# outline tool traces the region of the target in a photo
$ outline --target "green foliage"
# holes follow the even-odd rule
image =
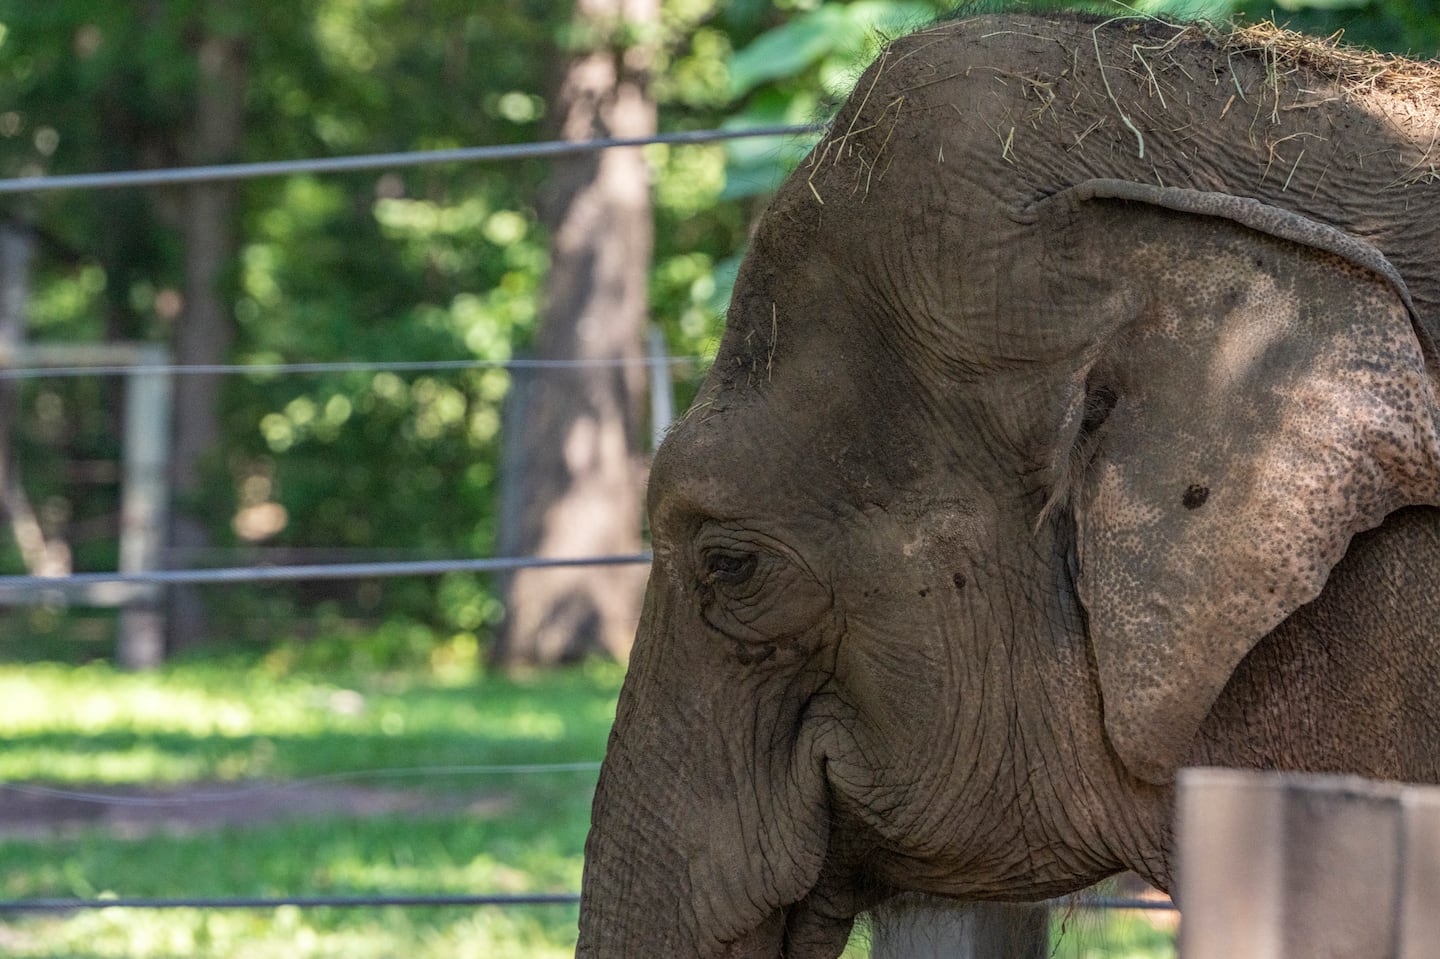
[[[448,0],[317,0],[249,8],[222,22],[207,20],[220,5],[196,1],[159,6],[149,20],[122,6],[0,4],[7,58],[0,56],[0,79],[20,108],[0,116],[0,170],[12,174],[79,171],[185,162],[182,131],[191,118],[197,73],[191,41],[201,27],[237,35],[245,42],[249,88],[244,160],[523,141],[539,138],[550,37],[546,5],[519,1],[475,6]],[[544,171],[531,164],[504,169],[469,166],[375,175],[252,181],[242,186],[241,255],[231,275],[239,362],[452,359],[503,361],[526,343],[546,257],[532,204]],[[345,558],[421,558],[492,553],[499,412],[509,381],[501,370],[477,369],[436,375],[236,378],[224,386],[225,445],[212,459],[203,502],[186,504],[211,517],[219,544],[321,549]],[[37,222],[51,251],[36,276],[31,325],[35,337],[50,339],[165,336],[178,311],[181,253],[171,198],[128,192],[74,193],[8,202],[10,215]],[[116,385],[73,380],[43,384],[27,393],[26,478],[32,497],[55,502],[58,532],[75,532],[78,569],[114,568],[115,487],[81,488],[65,481],[67,460],[114,458]],[[471,578],[464,600],[454,580],[437,604],[438,583],[413,582],[392,589],[228,591],[219,604],[218,628],[231,635],[259,610],[272,617],[328,600],[354,614],[423,617],[439,629],[484,627],[496,617],[486,584]]]
[[[286,361],[474,359],[476,367],[456,372],[234,377],[224,383],[222,445],[211,458],[201,500],[185,505],[210,518],[219,554],[179,560],[235,564],[260,559],[410,559],[493,554],[496,534],[501,412],[512,377],[488,366],[524,352],[536,318],[548,243],[535,208],[547,171],[542,163],[512,163],[250,181],[239,187],[238,256],[226,280],[237,336],[232,359],[257,364]],[[199,0],[145,6],[0,1],[0,175],[77,172],[186,163],[185,130],[195,122],[195,37],[207,31],[240,38],[246,51],[246,129],[239,159],[256,160],[539,140],[566,11],[531,0],[317,0],[235,7]],[[652,44],[662,129],[804,123],[827,118],[883,41],[949,11],[948,0],[664,0],[658,29],[609,38]],[[0,198],[0,214],[36,224],[42,237],[30,304],[31,333],[41,340],[165,339],[180,312],[183,255],[174,192],[121,190]],[[674,354],[711,354],[750,223],[764,197],[808,152],[813,136],[649,149],[657,230],[650,289],[653,315]],[[119,380],[54,379],[25,384],[18,447],[28,490],[47,529],[70,540],[78,569],[110,569],[116,561]],[[238,639],[310,635],[390,620],[412,649],[440,648],[462,633],[482,645],[499,612],[489,580],[459,575],[442,579],[209,590],[218,634]],[[1309,0],[1281,12],[1295,27],[1391,49],[1427,52],[1440,48],[1440,18],[1432,6],[1388,0]],[[59,634],[65,622],[43,612],[22,614],[25,635]],[[18,553],[0,536],[0,566],[18,572]],[[682,403],[693,393],[700,370],[692,369],[678,386]],[[1225,13],[1229,0],[1217,1],[1189,12]],[[1172,9],[1167,0],[1147,0],[1142,11]],[[384,643],[377,662],[399,655]]]
[[[261,546],[308,559],[402,559],[494,553],[501,412],[511,377],[485,366],[524,351],[536,318],[547,243],[534,208],[546,170],[524,163],[249,181],[240,190],[239,256],[228,278],[239,363],[474,358],[476,369],[445,373],[235,377],[223,384],[224,445],[211,456],[201,499],[182,505],[211,519],[220,554],[197,561],[244,563]],[[213,31],[242,40],[246,54],[246,129],[240,159],[255,160],[542,139],[546,89],[568,22],[565,11],[531,0],[320,0],[238,9],[203,0],[161,5],[143,16],[70,0],[41,5],[0,1],[0,78],[17,107],[0,115],[0,173],[78,172],[187,162],[184,131],[196,120],[194,37]],[[806,121],[822,113],[881,34],[923,21],[939,4],[869,0],[852,3],[666,1],[657,32],[604,40],[652,43],[663,128]],[[37,223],[46,240],[32,295],[32,333],[42,339],[165,338],[180,312],[183,260],[174,196],[165,192],[108,191],[4,200],[0,212]],[[678,355],[713,351],[723,307],[759,192],[809,148],[804,138],[788,142],[651,148],[657,237],[651,294],[654,315]],[[483,638],[499,614],[488,580],[453,575],[445,580],[208,590],[217,630],[230,638],[266,638],[284,620],[309,633],[346,622],[394,619],[394,630],[439,646],[457,631]],[[42,383],[26,391],[25,480],[56,533],[71,538],[79,569],[114,568],[116,485],[73,482],[67,463],[114,459],[119,383],[69,380]],[[806,39],[804,60],[775,59],[799,35]],[[0,558],[14,571],[19,559],[7,543]],[[682,402],[695,388],[694,369],[680,388]]]
[[[730,60],[730,90],[739,97],[770,81],[794,78],[815,65],[826,92],[835,98],[847,92],[858,69],[874,57],[886,37],[906,33],[933,20],[937,10],[932,3],[885,0],[856,0],[848,4],[822,4],[759,36]]]
[[[935,0],[858,0],[854,2],[793,5],[800,11],[759,35],[733,55],[728,66],[730,92],[742,105],[724,124],[731,128],[806,124],[826,119],[850,91],[859,73],[879,51],[884,42],[931,22],[951,5]],[[721,199],[741,199],[769,193],[808,152],[814,137],[731,141],[727,146],[727,183]]]

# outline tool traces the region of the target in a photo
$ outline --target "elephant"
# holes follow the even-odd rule
[[[900,894],[1021,903],[1069,893],[1126,869],[1169,891],[1176,873],[1172,815],[1176,771],[1194,765],[1344,773],[1421,782],[1440,782],[1440,405],[1435,331],[1440,318],[1440,67],[1366,53],[1266,26],[1222,27],[1131,16],[989,14],[944,21],[890,43],[864,73],[817,145],[762,212],[739,273],[713,369],[652,462],[647,506],[655,560],[593,807],[582,889],[578,956],[826,957],[842,952],[856,915]]]

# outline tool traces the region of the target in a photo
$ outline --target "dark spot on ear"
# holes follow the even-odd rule
[[[966,586],[967,582],[966,578],[963,573],[957,572],[952,576],[952,581],[956,589],[962,589]]]
[[[1196,484],[1188,487],[1182,497],[1182,504],[1186,509],[1193,510],[1203,506],[1209,497],[1210,491],[1207,487]]]
[[[926,588],[922,588],[918,591],[918,595],[922,598],[928,596],[930,591],[928,587]]]

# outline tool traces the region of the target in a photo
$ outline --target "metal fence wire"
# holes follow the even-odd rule
[[[537,359],[519,359],[492,361],[474,359],[418,361],[355,361],[292,363],[210,364],[153,364],[0,368],[0,380],[24,380],[48,378],[72,378],[89,376],[170,375],[243,375],[258,376],[312,374],[339,374],[361,372],[436,372],[499,369],[509,371],[550,370],[669,366],[696,366],[704,363],[704,357],[686,357],[590,359],[584,360]]]
[[[0,576],[0,603],[18,593],[40,591],[51,592],[82,591],[93,586],[107,584],[143,586],[150,585],[191,585],[337,579],[380,578],[419,575],[438,575],[451,572],[502,573],[525,569],[536,569],[646,564],[651,561],[651,554],[637,554],[574,558],[517,557],[395,562],[343,563],[165,570],[137,573],[108,572],[72,574],[54,577],[16,575]]]
[[[298,174],[337,173],[455,163],[491,162],[573,155],[615,148],[708,143],[747,138],[808,136],[824,131],[821,124],[668,133],[640,138],[563,141],[268,162],[0,179],[0,195],[233,181]],[[62,577],[0,576],[0,601],[22,594],[65,595],[103,584],[153,586],[386,577],[464,572],[491,573],[540,568],[650,563],[650,554],[565,559],[524,557],[414,562],[328,564],[74,574]],[[185,897],[138,898],[126,897],[0,899],[0,915],[127,909],[269,910],[285,906],[313,908],[574,906],[579,893],[468,895],[409,894],[369,896]],[[293,375],[383,371],[408,372],[502,368],[511,370],[576,368],[625,364],[656,365],[655,358],[629,360],[516,360],[489,362],[473,360],[193,365],[148,364],[121,366],[0,368],[0,380],[112,375]],[[288,784],[267,784],[204,796],[173,799],[110,795],[0,781],[0,790],[58,799],[113,805],[179,805],[284,790]],[[515,775],[596,771],[598,763],[366,770],[307,778],[299,783],[427,775]],[[1052,901],[1055,908],[1174,910],[1169,900],[1083,896]],[[670,357],[657,361],[664,364],[699,364],[699,357]]]
[[[289,906],[303,908],[376,908],[390,906],[409,907],[554,906],[579,904],[579,893],[547,894],[339,896],[188,898],[136,898],[0,900],[0,914],[74,912],[113,909],[165,910],[176,909],[237,910],[265,910]],[[1172,912],[1176,909],[1169,900],[1116,897],[1078,897],[1051,901],[1046,904],[1055,909],[1118,910]]]
[[[521,144],[274,161],[83,174],[25,177],[0,179],[0,195],[48,192],[77,189],[108,189],[243,180],[299,174],[334,173],[404,168],[451,163],[487,162],[578,155],[612,148],[699,144],[749,138],[792,137],[823,132],[823,124],[770,126],[728,130],[720,129],[678,132],[635,138],[602,138],[583,141],[545,141]]]

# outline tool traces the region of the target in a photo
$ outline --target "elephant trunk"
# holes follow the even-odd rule
[[[688,878],[682,873],[685,857],[677,847],[673,822],[666,822],[670,811],[657,794],[659,783],[638,781],[643,776],[616,737],[604,766],[592,812],[592,825],[586,844],[577,957],[588,959],[619,959],[627,956],[696,955],[693,917],[684,914]],[[652,776],[664,775],[657,769]]]
[[[648,591],[627,680],[623,689],[592,808],[591,827],[586,843],[577,958],[606,959],[635,956],[699,955],[698,925],[691,902],[688,864],[695,858],[686,849],[681,826],[686,803],[682,785],[686,758],[682,732],[662,704],[656,704],[653,684],[637,680],[640,662],[664,658],[655,630],[663,624],[662,599],[653,588]]]
[[[696,915],[716,889],[702,889],[696,902],[695,872],[704,872],[706,854],[683,841],[678,816],[685,812],[683,799],[673,793],[673,767],[650,765],[649,755],[643,767],[624,745],[613,740],[597,791],[586,849],[577,956],[586,959],[621,959],[638,956],[713,956],[717,959],[776,959],[781,955],[785,924],[784,910],[776,909],[764,920],[732,942],[717,942],[714,916]]]
[[[783,953],[788,905],[801,901],[818,881],[828,833],[823,766],[811,743],[777,739],[774,731],[800,729],[804,699],[776,695],[744,702],[699,679],[726,667],[720,660],[701,667],[676,652],[692,636],[701,650],[715,646],[700,624],[670,613],[666,593],[652,581],[595,797],[583,879],[578,956],[596,959],[642,956],[704,956],[719,959],[774,959]]]

